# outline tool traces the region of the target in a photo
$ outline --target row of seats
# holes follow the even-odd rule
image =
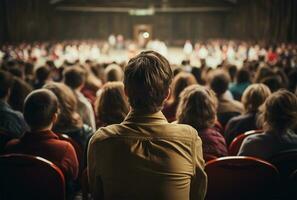
[[[286,194],[291,196],[294,190],[290,187],[296,185],[297,181],[297,150],[282,152],[272,158],[269,163],[265,161],[256,158],[239,156],[231,156],[219,158],[209,155],[204,155],[207,162],[205,169],[209,179],[208,188],[207,199],[235,199],[231,197],[237,195],[242,199],[246,198],[251,199],[251,195],[262,195],[270,198],[269,195],[273,195]],[[19,199],[19,197],[28,197],[28,199],[65,199],[65,181],[60,169],[50,162],[42,158],[27,155],[15,154],[6,155],[0,156],[0,199]],[[260,131],[251,131],[241,135],[234,139],[229,148],[231,155],[236,155],[244,138]],[[88,199],[88,183],[86,169],[81,174],[82,189],[83,193],[83,199]],[[78,155],[81,159],[83,153],[80,147],[70,138],[66,135],[60,135],[60,139],[66,140],[73,144]],[[18,188],[18,192],[15,194],[15,188]],[[275,194],[270,191],[277,191]]]

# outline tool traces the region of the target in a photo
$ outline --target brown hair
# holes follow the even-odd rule
[[[54,93],[48,90],[44,89],[39,89],[30,93],[25,100],[24,105],[24,116],[25,120],[32,130],[39,130],[48,126],[53,122],[53,118],[56,113],[58,113],[58,102],[57,98]]]
[[[188,124],[194,127],[198,131],[202,129],[208,128],[213,126],[216,120],[217,99],[214,92],[210,89],[197,85],[191,85],[186,88],[181,94],[180,98],[181,97],[176,116],[178,123]]]
[[[212,90],[216,93],[217,97],[221,97],[228,89],[229,84],[230,80],[229,74],[222,70],[215,70],[211,75],[212,77],[210,82],[210,86]]]
[[[179,98],[182,91],[188,86],[195,84],[197,84],[197,82],[194,76],[194,75],[191,74],[186,72],[180,72],[180,73],[176,75],[173,79],[172,88],[172,100],[173,104],[175,101],[176,103],[179,102]]]
[[[85,83],[86,75],[85,71],[81,68],[77,66],[73,67],[68,67],[68,68],[64,70],[63,75],[65,84],[70,87],[70,88],[75,89],[79,87]]]
[[[105,81],[107,82],[118,81],[122,81],[123,79],[123,71],[121,67],[119,65],[115,64],[111,64],[106,67],[104,71],[105,75]]]
[[[49,83],[43,87],[51,91],[57,96],[59,104],[60,111],[57,122],[54,126],[54,130],[58,131],[59,130],[64,130],[68,128],[75,127],[80,127],[84,124],[83,123],[81,118],[77,112],[77,102],[74,94],[71,89],[64,84],[62,83]]]
[[[155,112],[161,110],[165,99],[168,94],[169,87],[172,81],[173,74],[167,59],[158,53],[153,51],[145,51],[130,60],[124,71],[124,83],[125,87],[129,100],[130,104],[133,109],[142,110],[146,112]]]
[[[247,113],[254,113],[258,112],[259,108],[271,94],[270,90],[266,85],[262,84],[253,84],[249,86],[248,86],[246,90],[244,92],[242,98],[242,102]]]
[[[262,108],[262,112],[261,116],[264,123],[263,125],[265,129],[270,130],[275,130],[280,131],[288,129],[296,126],[297,116],[297,97],[292,93],[286,90],[282,89],[272,94],[265,102]]]
[[[124,92],[124,86],[122,82],[107,82],[103,87],[95,103],[95,107],[98,117],[99,121],[104,123],[108,125],[112,124],[121,123],[124,119],[129,111],[129,106],[126,98]]]

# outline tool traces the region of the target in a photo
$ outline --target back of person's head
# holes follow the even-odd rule
[[[44,66],[37,68],[35,74],[37,80],[41,82],[44,82],[49,79],[50,75],[50,73],[51,73],[49,68],[45,66]]]
[[[178,102],[179,100],[180,93],[188,86],[190,85],[197,84],[197,82],[194,76],[194,75],[191,74],[186,72],[181,72],[176,76],[174,77],[172,85],[172,92],[173,100],[174,102]]]
[[[14,68],[11,68],[8,70],[12,75],[22,79],[24,78],[24,74],[21,68],[17,67],[12,67]]]
[[[77,112],[77,101],[74,94],[71,89],[64,84],[62,83],[56,83],[52,82],[52,83],[47,84],[43,87],[53,92],[57,97],[59,103],[60,113],[57,121],[53,128],[56,130],[60,130],[71,127],[82,126],[82,122],[80,117]]]
[[[272,94],[265,102],[263,106],[263,111],[262,115],[264,124],[263,125],[267,130],[282,131],[290,128],[294,128],[296,127],[297,119],[297,99],[296,95],[286,90],[282,89]]]
[[[259,111],[259,108],[271,94],[270,90],[266,85],[262,84],[251,84],[244,92],[242,98],[242,102],[247,113],[255,113]]]
[[[2,99],[8,96],[10,92],[11,88],[13,85],[14,81],[13,77],[10,73],[0,70],[0,99]]]
[[[291,71],[288,76],[288,88],[291,92],[295,92],[295,91],[297,88],[297,69],[295,69]]]
[[[142,110],[145,112],[155,112],[161,110],[164,104],[164,100],[168,97],[169,93],[169,89],[172,79],[173,74],[167,59],[158,53],[153,51],[145,51],[130,60],[124,71],[124,83],[126,92],[129,99],[130,104],[132,108],[138,110]]]
[[[238,84],[243,83],[251,82],[250,81],[250,72],[246,69],[243,68],[239,70],[236,75],[236,81]]]
[[[100,94],[99,95],[96,102],[96,110],[98,118],[101,122],[108,125],[121,123],[124,119],[129,111],[129,106],[126,98],[124,92],[124,86],[122,82],[107,82],[103,87]]]
[[[222,70],[215,70],[217,71],[213,72],[212,77],[210,81],[210,85],[211,89],[215,92],[218,97],[219,97],[224,94],[227,90],[229,85],[230,79],[230,78],[227,73]]]
[[[197,84],[204,85],[205,83],[205,82],[202,78],[202,69],[197,67],[193,67],[191,72],[194,76],[195,77],[197,82],[199,83]]]
[[[227,66],[227,68],[231,82],[234,82],[236,75],[238,71],[237,72],[237,67],[234,65],[231,65]]]
[[[32,130],[40,130],[49,126],[54,120],[54,115],[58,113],[58,102],[57,98],[54,93],[48,90],[44,89],[39,89],[30,93],[25,100],[24,105],[24,112],[23,110],[25,120],[31,129]]]
[[[275,75],[274,74],[274,73],[272,69],[266,66],[265,66],[258,68],[258,69],[255,75],[255,79],[254,82],[256,83],[260,83],[263,79],[267,77]]]
[[[262,79],[261,82],[262,83],[266,85],[268,88],[269,86],[270,91],[273,92],[274,92],[284,87],[283,86],[283,85],[280,79],[280,77],[273,75],[275,76],[270,76]]]
[[[108,65],[105,69],[105,80],[106,82],[119,81],[123,81],[123,71],[121,67],[119,65],[115,64],[110,64],[112,65]]]
[[[185,90],[181,93],[181,97],[177,111],[176,116],[178,123],[188,124],[192,126],[198,130],[200,130],[211,127],[214,125],[216,119],[217,99],[214,92],[212,90],[202,86],[196,85],[191,85],[184,89]]]
[[[77,67],[69,67],[63,72],[64,82],[66,85],[73,89],[76,89],[84,85],[85,81],[85,72],[82,68],[75,66]]]
[[[15,110],[22,112],[23,111],[23,107],[24,101],[28,94],[32,91],[32,87],[27,83],[21,79],[15,77],[14,80],[13,86],[12,86],[10,95],[8,101],[9,105]]]

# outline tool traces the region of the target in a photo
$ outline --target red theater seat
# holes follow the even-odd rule
[[[262,130],[251,130],[239,135],[235,138],[233,140],[229,146],[229,155],[232,156],[236,156],[238,153],[240,149],[241,145],[242,144],[244,139],[249,136],[255,134],[263,132]]]
[[[205,170],[208,176],[208,187],[206,199],[209,200],[216,200],[223,199],[221,200],[241,199],[270,199],[274,194],[273,190],[278,180],[278,170],[271,164],[265,161],[251,157],[239,156],[237,157],[233,156],[228,157],[224,157],[220,158],[210,161],[206,164]]]
[[[40,157],[33,156],[20,154],[9,154],[0,156],[0,200],[18,200],[22,199],[39,200],[61,200],[65,199],[65,182],[63,174],[59,168],[51,162],[47,160]]]

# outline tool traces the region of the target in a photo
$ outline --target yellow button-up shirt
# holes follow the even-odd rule
[[[135,199],[168,200],[201,200],[205,197],[207,181],[207,177],[204,171],[204,162],[202,152],[202,144],[196,130],[190,126],[186,125],[168,123],[161,111],[153,114],[142,114],[131,111],[126,118],[121,124],[112,125],[99,129],[91,138],[88,151],[88,167],[89,185],[92,193],[95,199],[99,199],[104,196],[104,199],[127,199],[131,200]]]

